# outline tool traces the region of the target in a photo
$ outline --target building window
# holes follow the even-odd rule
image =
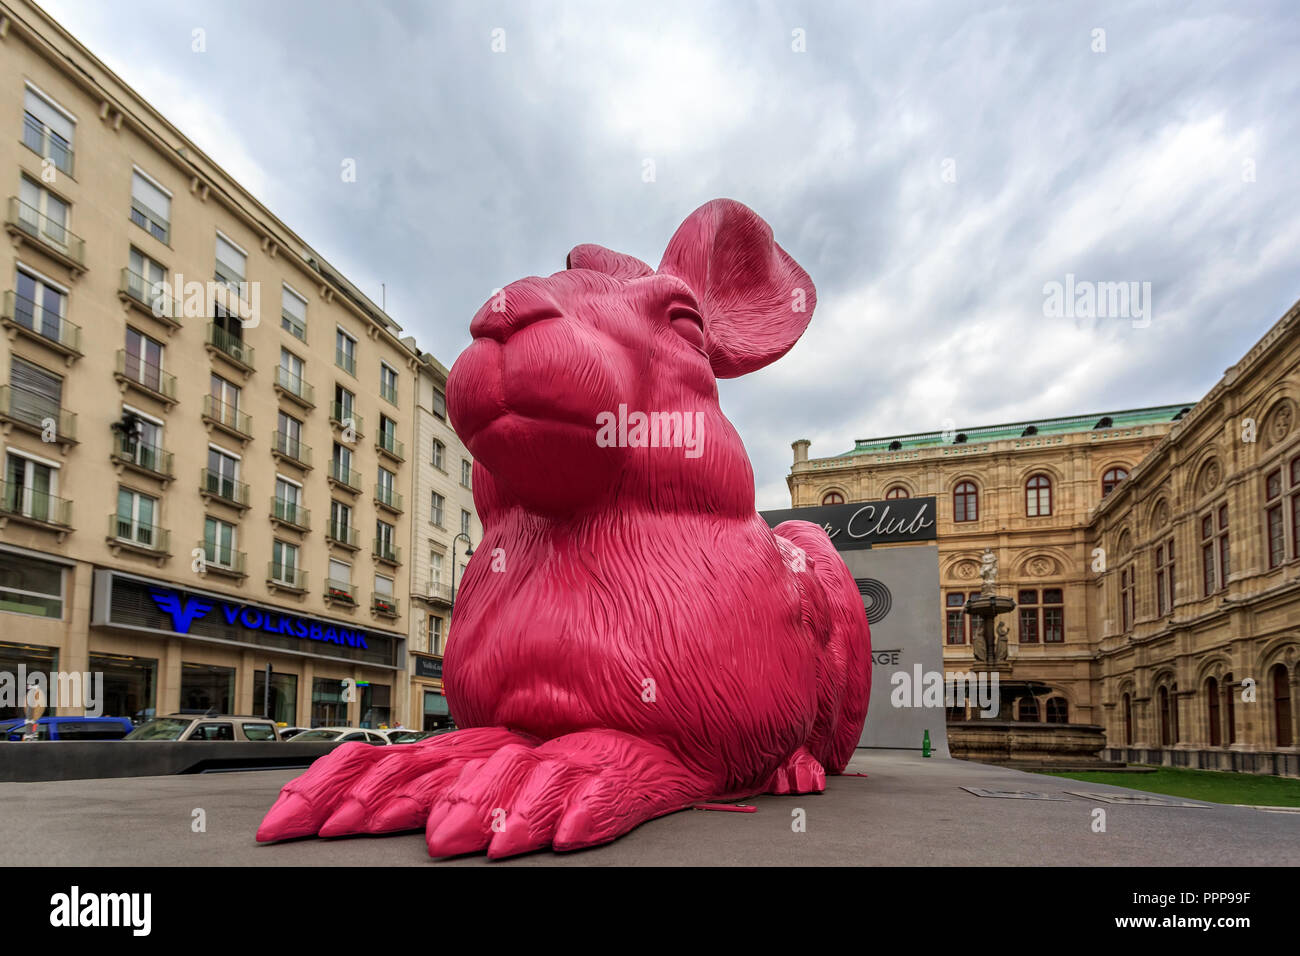
[[[67,519],[57,497],[59,468],[55,465],[31,458],[11,450],[7,455],[3,493],[3,511],[10,515],[19,515],[36,520],[63,525]]]
[[[240,502],[242,497],[239,479],[240,460],[235,456],[217,447],[209,446],[208,455],[208,464],[204,488],[209,492],[229,501]]]
[[[950,645],[960,645],[966,643],[966,616],[963,610],[966,598],[962,592],[951,592],[946,595],[946,643]]]
[[[461,533],[466,535],[467,537],[470,535],[471,525],[471,514],[468,510],[461,509]]]
[[[1217,680],[1211,676],[1206,682],[1205,688],[1207,703],[1209,731],[1209,742],[1211,747],[1217,747],[1221,746],[1220,703],[1220,694]]]
[[[214,272],[214,279],[223,283],[234,292],[238,293],[240,284],[245,283],[247,254],[241,249],[218,232],[216,239],[216,246]]]
[[[844,503],[844,498],[842,494],[838,492],[827,492],[822,499],[822,505],[831,505]]]
[[[899,499],[905,499],[910,497],[907,489],[901,486],[894,486],[887,491],[886,496],[886,500]]]
[[[7,412],[11,416],[39,428],[44,428],[47,419],[61,424],[61,400],[63,379],[38,366],[11,355],[10,385],[11,391]]]
[[[1122,632],[1128,633],[1134,625],[1136,604],[1135,591],[1135,568],[1131,565],[1121,570],[1120,577],[1120,587]]]
[[[333,726],[346,726],[348,722],[347,714],[348,706],[344,696],[345,682],[337,678],[329,678],[313,677],[310,723],[312,727]]]
[[[1231,672],[1223,676],[1223,689],[1227,729],[1226,739],[1229,745],[1236,743],[1235,710],[1235,700],[1233,687],[1234,677]]]
[[[208,516],[205,520],[204,543],[204,556],[207,563],[230,569],[235,566],[235,525]]]
[[[1290,493],[1292,529],[1292,557],[1300,557],[1300,456],[1290,462]]]
[[[1124,728],[1124,734],[1125,744],[1130,747],[1133,743],[1132,722],[1132,706],[1131,697],[1127,692],[1122,697],[1122,701]]]
[[[336,500],[331,500],[330,513],[330,523],[329,536],[340,541],[348,541],[348,533],[351,527],[351,506]]]
[[[217,416],[223,421],[229,424],[234,424],[238,419],[237,413],[239,409],[241,391],[240,387],[213,373],[210,379],[210,395],[213,400]]]
[[[67,291],[37,273],[19,266],[16,271],[16,286],[13,303],[12,318],[17,324],[55,343],[62,343],[64,339],[64,320],[66,315]]]
[[[433,654],[442,654],[442,647],[443,641],[442,636],[443,620],[439,615],[430,614],[428,618],[428,629],[427,627],[429,652]]]
[[[1036,699],[1032,697],[1025,697],[1020,700],[1018,706],[1018,713],[1017,720],[1024,722],[1039,722],[1039,712],[1038,703]]]
[[[439,527],[444,527],[444,518],[445,500],[444,496],[436,492],[431,492],[431,519],[432,523]]]
[[[470,488],[471,484],[472,467],[470,461],[466,459],[462,459],[461,464],[461,473],[460,482],[463,487]]]
[[[155,392],[162,392],[163,387],[162,382],[164,347],[162,343],[127,326],[125,338],[125,354],[123,371],[126,378]]]
[[[169,239],[171,193],[164,189],[155,181],[136,170],[133,175],[130,214],[130,220],[165,245]]]
[[[360,431],[360,425],[355,423],[354,407],[355,403],[355,395],[351,391],[336,383],[332,415],[333,419],[346,427],[350,425],[354,426],[356,431]]]
[[[1278,747],[1291,747],[1293,740],[1291,700],[1289,676],[1285,664],[1278,663],[1272,669],[1273,700],[1276,743]]]
[[[36,180],[25,175],[21,177],[19,200],[23,208],[18,209],[20,222],[34,231],[43,239],[66,251],[68,239],[69,204],[40,185]]]
[[[167,271],[164,266],[132,246],[129,252],[128,262],[127,291],[143,303],[149,306],[156,315],[167,316],[172,314],[174,310],[167,284]]]
[[[1171,537],[1164,543],[1156,547],[1154,555],[1155,575],[1155,587],[1158,616],[1162,617],[1172,612],[1173,604],[1175,572],[1174,557],[1174,539]]]
[[[273,543],[271,573],[272,581],[293,587],[299,586],[298,570],[299,566],[299,546],[276,539]]]
[[[434,439],[432,443],[432,463],[434,467],[445,471],[444,465],[445,447],[441,441]]]
[[[1063,589],[1043,589],[1043,638],[1045,643],[1063,643],[1065,638]]]
[[[398,372],[386,363],[381,362],[380,373],[380,397],[394,405],[398,404]]]
[[[68,175],[72,175],[73,144],[76,123],[71,115],[29,85],[25,91],[23,136],[22,142],[41,157],[50,159],[58,170]]]
[[[355,362],[356,340],[339,327],[336,331],[336,365],[350,374],[355,375]]]
[[[1026,512],[1028,517],[1050,516],[1052,512],[1051,489],[1051,481],[1047,476],[1039,474],[1031,477],[1026,484]]]
[[[1268,553],[1268,565],[1270,569],[1280,566],[1285,561],[1285,519],[1282,504],[1282,470],[1279,468],[1268,474],[1265,479],[1266,509],[1266,545]]]
[[[281,324],[282,328],[298,339],[305,341],[306,333],[306,318],[307,300],[283,284],[282,289],[282,313]]]
[[[1046,722],[1064,724],[1069,722],[1068,702],[1064,697],[1056,696],[1046,700],[1045,715]]]
[[[152,548],[158,543],[158,529],[155,522],[158,500],[127,488],[119,488],[115,527],[117,538]]]
[[[1035,644],[1040,642],[1039,621],[1038,592],[1034,590],[1020,590],[1018,594],[1018,604],[1020,628],[1019,633],[1019,643],[1024,644]]]
[[[954,522],[976,521],[978,517],[978,493],[975,485],[971,482],[961,482],[955,488],[953,494],[953,506]]]
[[[253,708],[257,715],[283,724],[297,724],[297,675],[272,671],[269,693],[267,687],[267,676],[264,670],[260,669],[254,673],[253,692]]]
[[[1172,733],[1171,701],[1168,687],[1161,686],[1158,692],[1158,699],[1160,726],[1160,742],[1162,746],[1169,746],[1174,740]]]
[[[444,559],[444,555],[437,551],[430,551],[430,585],[435,593],[440,586]]]
[[[336,559],[330,558],[328,564],[327,591],[329,597],[334,600],[341,600],[346,602],[355,603],[355,598],[351,580],[351,565],[347,562]]]
[[[1216,591],[1226,587],[1230,568],[1228,546],[1228,510],[1226,504],[1219,507],[1216,513],[1204,515],[1201,520],[1203,595],[1208,596]]]
[[[394,546],[395,536],[395,527],[391,524],[382,520],[376,520],[375,553],[391,560],[396,554]]]
[[[0,551],[0,612],[15,613],[57,620],[62,618],[64,602],[64,566],[8,551]]]
[[[180,707],[182,713],[202,714],[213,709],[219,714],[232,714],[234,706],[236,671],[234,667],[224,667],[183,661],[181,669]],[[205,735],[201,739],[234,739],[232,726],[228,724],[210,725],[219,728],[225,733]]]
[[[446,420],[447,416],[446,400],[445,395],[442,391],[435,389],[433,393],[433,406],[432,411],[435,416],[444,421]]]
[[[1117,485],[1128,477],[1128,471],[1123,468],[1113,468],[1106,471],[1102,478],[1102,497],[1106,496],[1114,490]]]

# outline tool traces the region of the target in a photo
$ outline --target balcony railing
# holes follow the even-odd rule
[[[338,522],[330,521],[327,526],[326,537],[331,541],[354,550],[359,549],[359,535],[357,529]]]
[[[125,380],[171,403],[176,401],[176,377],[164,371],[159,367],[143,361],[137,356],[128,356],[125,349],[117,351],[116,374]]]
[[[132,221],[164,244],[168,242],[170,228],[169,221],[161,214],[137,198],[133,196],[131,203],[129,216]]]
[[[426,589],[425,596],[428,600],[447,604],[451,604],[452,594],[450,585],[435,581],[428,584]]]
[[[207,325],[206,344],[241,367],[250,371],[254,369],[254,350],[235,335],[212,322]]]
[[[327,577],[325,581],[326,595],[329,600],[356,605],[357,591],[355,586],[349,582]]]
[[[20,232],[37,241],[57,259],[77,272],[85,271],[85,241],[67,229],[65,225],[50,218],[37,209],[22,202],[16,195],[9,198],[6,228],[13,232]]]
[[[157,476],[169,478],[174,477],[173,465],[174,455],[158,446],[148,445],[115,432],[113,457],[116,461]]]
[[[249,490],[247,484],[224,476],[207,468],[201,468],[200,475],[200,492],[205,495],[214,497],[246,509],[249,505]]]
[[[371,605],[372,610],[378,614],[395,618],[400,616],[400,599],[382,593],[373,593]]]
[[[298,590],[307,590],[308,573],[299,567],[278,563],[271,561],[268,565],[268,583],[277,587]]]
[[[346,352],[342,349],[336,348],[336,366],[346,371],[350,374],[355,375],[355,356]]]
[[[119,291],[146,311],[158,318],[173,325],[179,325],[181,317],[174,305],[170,290],[164,281],[153,281],[133,271],[128,267],[123,267],[121,274]]]
[[[29,114],[24,113],[23,143],[41,157],[50,159],[58,170],[69,176],[73,175],[74,152],[70,145],[57,134]]]
[[[60,443],[72,443],[76,441],[76,415],[53,404],[47,399],[26,390],[5,385],[0,387],[0,418],[9,420],[27,429],[41,433],[43,438],[48,431],[53,441]]]
[[[397,460],[404,461],[404,443],[397,439],[393,432],[381,431],[376,440],[376,448]]]
[[[163,553],[167,552],[169,545],[169,532],[159,526],[139,523],[126,516],[111,513],[108,517],[109,525],[108,536],[116,541],[136,547]]]
[[[293,502],[272,495],[271,502],[271,515],[275,520],[303,530],[310,530],[310,511]]]
[[[396,565],[401,563],[401,548],[376,537],[373,541],[372,553],[377,560],[387,563]]]
[[[205,418],[232,431],[245,438],[251,438],[252,434],[251,420],[249,416],[240,411],[235,407],[220,401],[210,394],[204,396],[204,409],[203,414]]]
[[[314,389],[299,376],[294,374],[282,366],[277,366],[276,371],[275,386],[278,391],[301,404],[314,407]]]
[[[12,323],[20,329],[46,342],[63,354],[80,356],[81,328],[56,313],[44,308],[41,304],[18,294],[14,291],[5,291],[2,317],[6,324]]]
[[[360,436],[364,433],[363,418],[352,409],[345,409],[342,403],[332,401],[330,414],[331,422],[339,427],[346,428],[350,422],[356,435]]]
[[[359,472],[345,467],[339,461],[331,460],[329,474],[330,479],[354,491],[360,491],[362,487],[362,478]]]
[[[311,467],[311,449],[300,441],[283,432],[276,430],[273,434],[273,453],[293,461],[305,467]]]
[[[375,501],[381,505],[395,512],[401,512],[403,509],[403,496],[395,491],[390,487],[386,487],[376,483],[375,490]]]
[[[207,571],[243,577],[245,575],[246,553],[218,546],[215,542],[200,540],[197,545],[204,553],[204,563]]]
[[[71,501],[12,482],[0,481],[0,507],[6,517],[17,518],[39,523],[64,527],[71,527]]]

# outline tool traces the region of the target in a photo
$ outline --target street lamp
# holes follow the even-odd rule
[[[456,590],[456,546],[459,539],[463,538],[467,544],[466,557],[472,556],[473,552],[471,539],[465,532],[457,533],[453,541],[452,585],[451,596],[451,606],[449,616],[454,615],[454,606]]]

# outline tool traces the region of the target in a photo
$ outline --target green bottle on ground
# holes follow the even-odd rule
[[[928,758],[932,756],[932,748],[931,741],[928,729],[924,731],[922,750],[922,755],[924,758]]]

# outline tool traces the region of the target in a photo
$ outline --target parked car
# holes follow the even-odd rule
[[[390,744],[402,744],[415,743],[448,733],[452,732],[455,728],[445,728],[431,731],[421,731],[406,729],[391,730],[387,731]]]
[[[292,739],[299,742],[324,741],[351,742],[356,741],[368,743],[375,745],[386,745],[390,742],[387,735],[392,732],[373,729],[364,729],[348,727],[322,727],[303,731]]]
[[[41,741],[100,740],[119,740],[124,738],[132,731],[133,725],[128,717],[54,716],[40,718],[37,722],[36,739]],[[8,741],[21,741],[30,730],[30,722],[20,719],[0,720],[0,739]]]
[[[222,741],[280,741],[280,737],[274,722],[267,718],[234,715],[192,714],[173,714],[152,719],[136,728],[124,738],[129,741],[188,741],[195,740]]]
[[[280,740],[288,740],[311,728],[296,726],[289,727],[279,727]]]

